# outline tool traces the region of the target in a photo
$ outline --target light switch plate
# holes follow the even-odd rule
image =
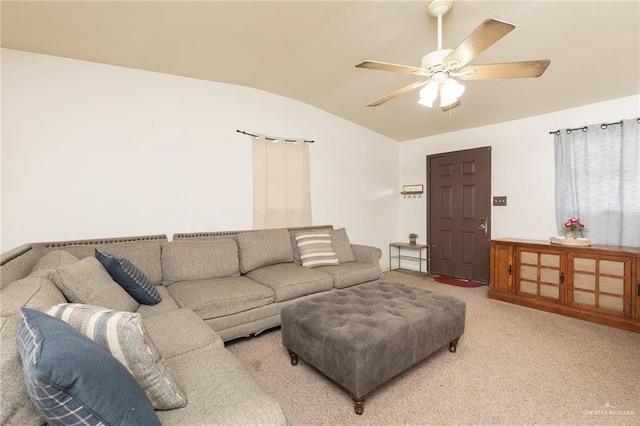
[[[493,199],[493,206],[506,206],[507,204],[507,196],[494,196]]]

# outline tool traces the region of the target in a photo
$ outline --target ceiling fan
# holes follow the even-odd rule
[[[443,111],[448,111],[460,105],[459,97],[464,93],[465,87],[455,79],[472,80],[538,77],[542,75],[550,63],[549,59],[517,62],[476,65],[466,65],[516,27],[512,24],[494,19],[487,19],[454,49],[442,49],[442,17],[452,8],[453,0],[432,0],[427,7],[428,14],[437,18],[438,34],[438,49],[425,55],[421,60],[420,67],[416,67],[368,60],[356,65],[356,67],[410,74],[426,78],[422,79],[372,102],[366,106],[377,106],[406,93],[421,88],[419,103],[430,108],[440,95],[440,106]]]

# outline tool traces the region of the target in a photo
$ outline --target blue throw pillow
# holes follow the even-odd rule
[[[20,323],[17,336],[17,345],[22,361],[27,390],[37,410],[47,419],[48,423],[58,425],[78,424],[135,425],[161,425],[152,406],[144,391],[122,364],[105,350],[64,322],[41,312],[23,307],[20,311]]]
[[[139,304],[154,305],[161,301],[161,297],[154,285],[149,280],[143,272],[124,257],[95,249],[95,256],[111,276],[113,280],[122,286]]]

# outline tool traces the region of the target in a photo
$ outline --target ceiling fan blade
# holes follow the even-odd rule
[[[515,28],[513,24],[508,23],[494,19],[487,19],[453,50],[442,62],[444,67],[450,66],[452,61],[455,61],[455,67],[458,69],[465,65]]]
[[[449,111],[452,109],[461,105],[461,101],[458,99],[457,101],[452,104],[445,107],[441,107],[442,111],[445,112]]]
[[[475,80],[492,79],[515,78],[529,78],[538,77],[542,75],[550,64],[550,60],[547,59],[543,60],[527,61],[507,63],[488,64],[473,66],[468,66],[458,71],[462,74],[456,77],[462,80]],[[464,75],[464,73],[469,73],[469,75]]]
[[[355,66],[355,67],[386,71],[416,75],[429,76],[430,74],[427,70],[417,67],[388,63],[376,61],[365,61]]]
[[[373,107],[378,106],[382,104],[399,96],[421,87],[427,84],[429,80],[425,81],[415,82],[411,84],[389,94],[377,100],[367,104],[367,107]]]

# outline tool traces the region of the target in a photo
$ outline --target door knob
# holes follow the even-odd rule
[[[486,217],[481,217],[480,220],[481,222],[478,228],[478,230],[484,231],[485,235],[488,235],[488,230],[486,221]]]

